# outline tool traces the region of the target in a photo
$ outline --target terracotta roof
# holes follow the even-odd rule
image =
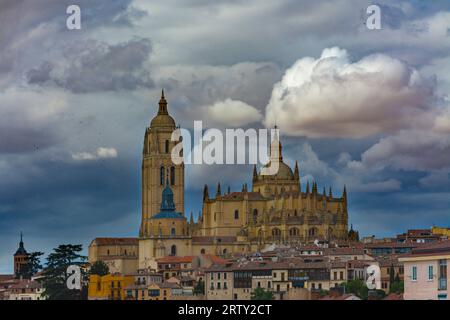
[[[15,278],[14,274],[0,274],[0,283],[2,282],[11,280]]]
[[[424,244],[419,247],[415,248],[413,248],[411,253],[406,255],[401,256],[403,257],[408,256],[421,256],[425,255],[446,254],[450,254],[450,240],[445,240],[443,241],[435,242],[427,244]]]
[[[159,263],[192,263],[194,257],[192,256],[181,256],[183,257],[175,256],[166,256],[155,260]]]
[[[412,248],[422,245],[416,242],[410,242],[402,243],[393,241],[391,242],[369,243],[365,245],[365,247],[370,249],[375,248]]]
[[[330,248],[324,249],[325,254],[330,255],[360,255],[364,254],[364,249],[362,248],[347,247],[344,247],[340,248]]]
[[[209,259],[210,259],[213,264],[225,264],[229,261],[218,256],[210,254],[205,254],[204,256]]]
[[[98,245],[138,245],[139,238],[107,238],[104,237],[100,238],[96,238],[92,241],[94,242]]]

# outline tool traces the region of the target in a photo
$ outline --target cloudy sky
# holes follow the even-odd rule
[[[406,229],[450,224],[450,2],[417,0],[380,1],[354,0],[215,1],[75,0],[3,0],[0,4],[0,273],[12,272],[12,255],[16,249],[20,230],[24,232],[27,251],[48,251],[60,243],[89,243],[95,236],[137,236],[140,217],[140,164],[144,131],[156,111],[161,88],[165,89],[170,111],[181,127],[192,128],[194,120],[202,120],[209,127],[271,127],[275,122],[280,126],[286,161],[291,165],[298,158],[303,181],[317,179],[320,188],[332,186],[335,194],[341,194],[343,185],[348,185],[350,222],[364,235],[391,236]],[[187,166],[186,211],[196,215],[201,207],[201,188],[205,182],[213,189],[218,180],[236,190],[251,179],[251,167],[225,165],[218,167]],[[81,6],[81,30],[68,30],[66,9],[71,3]],[[381,30],[368,30],[366,9],[371,3],[381,7]]]

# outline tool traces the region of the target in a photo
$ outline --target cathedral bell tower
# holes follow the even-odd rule
[[[161,194],[166,185],[167,180],[173,192],[173,199],[176,211],[184,214],[184,163],[177,165],[173,163],[171,156],[172,148],[179,142],[171,141],[171,135],[176,128],[174,119],[168,114],[167,102],[164,95],[164,91],[162,91],[157,115],[151,121],[150,126],[146,130],[144,138],[142,166],[142,218],[140,230],[140,237],[148,237],[148,232],[145,227],[148,220],[154,215],[158,213],[161,206]]]

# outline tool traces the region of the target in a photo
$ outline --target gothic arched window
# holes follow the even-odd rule
[[[258,217],[258,210],[255,208],[253,211],[253,219],[254,223],[257,223]]]
[[[165,175],[165,170],[163,166],[160,169],[160,185],[164,185]]]
[[[170,177],[171,185],[175,185],[175,167],[172,166],[170,169]]]
[[[277,228],[273,228],[275,229],[272,229],[272,236],[277,237],[281,236],[281,230]]]
[[[176,255],[176,251],[177,251],[176,245],[172,245],[171,248],[171,255],[174,256]]]
[[[235,210],[234,215],[234,217],[236,220],[239,219],[239,211],[237,210]]]

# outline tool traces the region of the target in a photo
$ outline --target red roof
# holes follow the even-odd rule
[[[194,257],[192,256],[180,256],[182,257],[176,256],[166,256],[155,260],[159,263],[169,263],[167,264],[174,263],[192,263]]]

